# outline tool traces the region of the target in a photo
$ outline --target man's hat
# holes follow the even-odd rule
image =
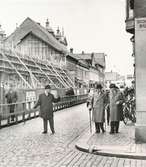
[[[113,84],[110,84],[109,88],[117,88],[115,84],[111,83]]]
[[[102,89],[102,85],[100,84],[98,84],[94,87],[97,89]]]
[[[45,88],[46,89],[51,89],[50,85],[46,85]]]

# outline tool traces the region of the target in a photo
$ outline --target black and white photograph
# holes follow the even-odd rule
[[[146,0],[1,0],[0,5],[0,167],[146,167]]]

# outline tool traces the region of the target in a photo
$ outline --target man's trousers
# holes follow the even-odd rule
[[[54,130],[54,118],[53,117],[48,119],[43,119],[44,131],[45,132],[49,131],[48,130],[48,120],[49,122],[50,128],[52,133],[56,132]]]

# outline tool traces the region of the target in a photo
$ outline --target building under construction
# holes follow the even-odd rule
[[[45,28],[28,17],[10,36],[6,38],[3,32],[1,30],[1,42],[4,37],[5,39],[1,43],[0,58],[0,78],[1,86],[4,87],[10,86],[8,85],[13,82],[17,88],[36,88],[43,87],[47,83],[54,85],[57,88],[61,88],[74,87],[74,83],[72,81],[67,75],[64,67],[66,62],[67,49],[66,48],[67,44],[66,39],[63,35],[58,29],[56,35],[50,27],[47,19],[46,26]]]
[[[0,29],[0,87],[4,90],[8,89],[10,84],[13,83],[17,89],[30,89],[43,88],[45,84],[50,84],[57,88],[65,89],[71,87],[75,88],[78,84],[75,83],[75,79],[79,81],[83,81],[86,77],[88,82],[90,82],[89,75],[92,80],[90,73],[97,71],[95,78],[98,78],[98,75],[102,76],[102,82],[104,77],[105,62],[105,56],[106,55],[102,54],[103,59],[102,60],[104,63],[92,63],[93,58],[93,54],[88,55],[89,58],[85,58],[85,54],[80,55],[80,58],[67,51],[67,41],[63,31],[61,32],[58,27],[56,34],[50,26],[47,19],[45,27],[29,18],[26,18],[22,24],[18,27],[16,29],[11,35],[7,37],[2,29]],[[73,70],[67,65],[68,60],[71,65],[70,59],[67,59],[68,55],[69,55],[76,61],[72,61],[72,66],[75,68],[76,72],[74,72],[74,80],[71,76]],[[89,84],[85,82],[86,86]],[[100,70],[101,67],[104,70]],[[99,64],[99,66],[96,65]]]

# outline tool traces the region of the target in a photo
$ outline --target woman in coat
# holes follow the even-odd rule
[[[105,96],[102,90],[102,86],[101,84],[97,84],[95,89],[96,89],[93,95],[92,103],[93,107],[92,114],[92,119],[94,123],[95,121],[95,125],[96,133],[100,133],[100,131],[101,129],[104,134],[105,131],[103,125],[104,125],[105,119],[104,106]]]
[[[111,121],[110,123],[111,127],[110,134],[117,133],[119,132],[119,124],[122,119],[122,114],[123,116],[122,112],[123,108],[122,109],[123,98],[122,94],[118,88],[115,84],[111,84],[110,87],[110,121]]]

